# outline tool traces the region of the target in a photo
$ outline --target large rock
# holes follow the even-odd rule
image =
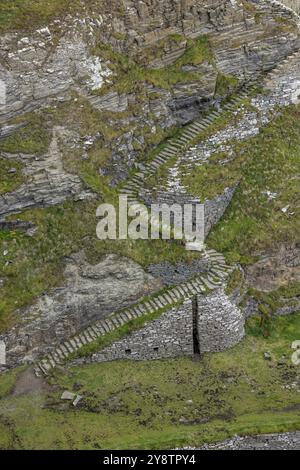
[[[39,298],[34,306],[18,312],[19,324],[0,338],[6,345],[7,361],[10,365],[24,361],[31,361],[48,348],[86,327],[92,322],[104,318],[113,312],[129,305],[160,288],[161,283],[144,271],[138,264],[127,258],[121,258],[116,255],[109,255],[96,265],[89,264],[85,259],[82,252],[70,258],[67,262],[64,274],[64,284]]]
[[[63,203],[66,199],[71,197],[77,200],[82,200],[95,197],[91,191],[87,190],[79,176],[67,172],[64,168],[62,155],[59,146],[59,139],[67,139],[67,132],[62,128],[57,127],[53,131],[53,136],[47,153],[38,157],[34,155],[6,155],[6,158],[13,158],[23,163],[24,167],[23,171],[25,182],[18,188],[10,193],[0,195],[0,220],[5,218],[7,215],[38,207],[46,207],[57,204]]]

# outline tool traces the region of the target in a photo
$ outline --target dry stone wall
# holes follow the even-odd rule
[[[219,289],[206,296],[197,296],[198,320],[198,330],[201,352],[215,352],[222,351],[235,345],[242,339],[245,333],[244,328],[244,314],[236,307],[225,293],[223,289]]]
[[[170,205],[177,204],[181,205],[183,210],[185,204],[204,204],[205,236],[207,236],[212,228],[217,224],[224,214],[232,199],[237,188],[237,184],[231,188],[226,188],[224,192],[212,199],[203,201],[186,193],[180,192],[163,192],[154,193],[150,190],[141,189],[140,194],[140,198],[149,206],[152,204],[162,204],[164,203]],[[195,225],[195,216],[192,224]]]
[[[225,350],[237,344],[244,336],[244,315],[232,302],[224,292],[223,287],[208,295],[199,295],[192,300],[187,300],[181,305],[168,310],[159,318],[140,330],[134,333],[93,355],[92,362],[103,362],[123,359],[132,360],[150,360],[183,355],[192,355],[196,352],[201,354],[207,352],[216,352]],[[195,329],[195,318],[196,320],[196,332]]]
[[[169,357],[174,357],[182,355],[193,355],[193,349],[192,309],[192,301],[188,300],[181,305],[170,309],[159,318],[140,330],[115,343],[111,346],[98,353],[93,356],[93,361],[98,362],[110,361],[118,359],[145,360],[159,359]]]

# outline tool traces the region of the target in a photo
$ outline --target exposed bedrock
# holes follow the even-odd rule
[[[0,339],[5,341],[7,354],[7,363],[11,364],[33,360],[41,351],[46,352],[48,346],[58,343],[65,338],[73,335],[96,320],[104,318],[114,311],[130,305],[145,296],[161,288],[161,283],[143,270],[139,265],[127,258],[121,258],[116,255],[108,255],[98,264],[92,265],[87,262],[81,252],[68,259],[64,273],[64,283],[50,293],[40,297],[34,305],[16,313],[19,318],[19,324],[4,335]]]
[[[178,81],[170,90],[156,87],[147,83],[147,72],[143,86],[146,97],[143,101],[143,115],[155,114],[158,125],[164,128],[188,122],[197,116],[205,104],[214,97],[219,74],[232,75],[241,79],[249,78],[271,68],[293,50],[299,47],[299,37],[292,14],[286,13],[281,22],[282,13],[264,1],[238,3],[228,0],[185,0],[152,0],[136,2],[125,0],[124,5],[125,13],[120,14],[117,1],[102,7],[102,11],[97,14],[58,20],[27,35],[21,32],[10,33],[0,37],[0,82],[6,86],[6,104],[0,103],[0,122],[45,104],[54,99],[64,100],[68,97],[71,90],[75,90],[89,98],[95,107],[113,112],[128,110],[129,105],[142,105],[134,92],[110,91],[99,97],[92,96],[93,90],[101,88],[106,80],[113,84],[116,78],[112,69],[115,64],[101,55],[101,44],[109,44],[116,50],[135,59],[149,49],[160,48],[151,67],[166,67],[172,65],[186,51],[188,39],[207,35],[211,49],[211,60],[183,66],[182,70],[197,72],[197,78]],[[167,38],[175,34],[182,35],[182,41],[169,44]],[[128,147],[129,153],[136,158],[136,152]],[[132,118],[138,127],[140,122],[133,114]],[[150,65],[146,60],[145,70]],[[100,46],[95,53],[94,46]],[[166,45],[160,45],[166,39]]]
[[[252,287],[265,292],[269,292],[283,286],[294,283],[300,282],[300,244],[297,243],[291,246],[282,245],[276,252],[267,252],[259,254],[260,259],[254,264],[245,269],[248,284]]]
[[[204,450],[278,450],[300,450],[300,434],[299,430],[294,432],[289,432],[277,434],[266,434],[250,436],[235,436],[232,438],[225,441],[206,445],[199,449]],[[187,449],[192,450],[192,447]]]
[[[15,155],[7,154],[6,158],[11,158],[21,162],[24,166],[23,173],[25,182],[18,188],[12,192],[0,195],[0,220],[5,218],[9,214],[21,212],[27,209],[42,207],[63,203],[66,199],[71,197],[75,200],[82,200],[95,197],[93,193],[85,187],[81,179],[75,174],[68,173],[64,168],[63,163],[63,158],[59,146],[59,141],[64,139],[66,142],[68,133],[62,128],[56,127],[53,131],[52,139],[47,153],[41,156],[20,154]]]
[[[7,104],[0,111],[1,118],[7,118],[21,111],[33,109],[52,97],[63,97],[69,89],[76,88],[86,93],[100,87],[107,78],[113,79],[109,64],[106,60],[91,53],[91,48],[97,41],[108,40],[114,48],[121,49],[124,54],[138,54],[148,47],[155,47],[157,42],[173,34],[181,34],[188,39],[207,34],[211,42],[215,65],[204,62],[193,66],[204,76],[198,80],[188,83],[180,83],[174,87],[170,96],[166,95],[165,100],[174,111],[194,105],[201,98],[206,99],[213,96],[217,70],[242,78],[259,73],[273,66],[293,49],[299,46],[299,39],[295,29],[292,16],[286,18],[286,27],[281,27],[278,18],[283,16],[265,2],[247,2],[250,8],[244,8],[242,4],[228,0],[210,1],[169,1],[155,0],[146,2],[125,2],[128,11],[125,17],[119,17],[117,12],[102,19],[90,18],[80,24],[74,19],[72,24],[62,22],[63,36],[54,31],[54,25],[40,29],[27,36],[20,33],[11,33],[1,37],[0,78],[6,85]],[[186,48],[186,41],[179,45],[165,46],[160,55],[160,62],[153,65],[164,67],[174,63]],[[109,93],[98,102],[100,108],[116,111],[127,108],[126,96]],[[125,39],[115,39],[114,34],[120,36],[122,32]],[[111,27],[112,34],[107,33]]]

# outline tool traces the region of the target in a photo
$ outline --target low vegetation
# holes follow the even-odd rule
[[[0,231],[0,254],[1,276],[5,281],[4,287],[1,288],[0,311],[0,331],[12,325],[15,320],[12,312],[16,309],[28,305],[38,296],[63,282],[62,273],[63,275],[64,258],[77,251],[84,250],[89,261],[93,264],[100,260],[106,253],[114,253],[128,257],[145,266],[163,261],[177,262],[181,260],[188,261],[195,257],[199,256],[199,253],[187,252],[180,241],[168,242],[161,240],[98,240],[96,236],[96,209],[99,201],[74,203],[68,200],[65,204],[47,209],[39,209],[28,211],[20,216],[23,220],[31,221],[39,227],[37,232],[32,238],[19,231]]]
[[[47,120],[38,113],[28,113],[10,122],[13,124],[23,124],[25,125],[12,135],[0,141],[0,151],[6,152],[12,154],[16,153],[35,154],[41,155],[47,151],[51,140],[51,133],[47,124]]]
[[[205,61],[213,63],[213,54],[207,36],[187,40],[185,49],[181,56],[171,65],[160,68],[151,68],[144,65],[145,63],[149,64],[150,59],[158,58],[162,52],[161,50],[166,41],[176,42],[185,40],[184,36],[171,35],[153,47],[143,50],[142,56],[130,57],[115,51],[110,47],[102,44],[97,46],[92,52],[109,61],[111,69],[114,71],[115,75],[111,82],[94,93],[101,95],[105,94],[110,91],[116,91],[120,93],[137,93],[144,82],[161,89],[171,90],[173,86],[181,82],[187,83],[198,80],[200,76],[198,71],[191,71],[184,68],[185,65],[198,65]]]
[[[17,29],[22,29],[29,25],[31,27],[38,26],[44,23],[47,23],[53,19],[69,11],[70,6],[74,6],[74,0],[2,0],[0,6],[0,33]],[[78,6],[81,2],[75,0]]]
[[[53,19],[60,19],[70,13],[86,11],[87,5],[91,12],[99,7],[99,0],[89,0],[89,2],[83,2],[80,0],[1,0],[0,9],[0,33],[2,34],[9,31],[20,30],[31,30],[50,23]]]
[[[281,243],[292,244],[299,240],[300,230],[299,203],[300,199],[299,170],[300,144],[299,138],[300,124],[300,107],[296,105],[285,109],[266,127],[262,129],[258,136],[236,144],[235,148],[236,158],[225,165],[218,165],[219,173],[214,161],[204,169],[206,181],[212,182],[210,175],[211,168],[216,182],[220,181],[223,187],[230,186],[233,173],[240,182],[240,186],[225,216],[209,236],[209,244],[227,255],[230,260],[247,262],[257,250],[273,249]],[[277,195],[272,199],[268,198],[267,191]],[[198,174],[204,176],[201,167]]]

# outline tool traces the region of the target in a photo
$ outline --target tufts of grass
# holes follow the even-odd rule
[[[100,45],[93,52],[110,61],[110,68],[114,71],[116,75],[112,84],[107,84],[95,93],[102,95],[110,91],[116,91],[120,93],[137,93],[142,87],[145,82],[155,87],[170,90],[175,85],[182,82],[189,82],[199,80],[199,72],[188,71],[183,69],[183,65],[197,65],[205,61],[212,62],[213,58],[212,51],[207,36],[202,36],[194,40],[188,40],[186,50],[182,55],[174,64],[160,69],[148,68],[144,66],[140,63],[138,58],[134,59],[119,53],[106,46]]]
[[[241,290],[243,286],[244,280],[243,272],[239,269],[235,269],[231,274],[228,279],[225,291],[227,295],[231,295],[233,293],[238,289],[240,289]]]
[[[64,204],[46,209],[38,209],[29,211],[17,216],[21,219],[31,221],[38,226],[38,231],[32,238],[23,233],[15,231],[0,231],[0,256],[1,278],[5,279],[5,285],[1,288],[0,307],[0,330],[2,331],[13,325],[16,319],[12,313],[17,309],[28,305],[33,302],[35,298],[63,282],[63,275],[64,258],[80,250],[85,250],[89,263],[94,264],[100,261],[105,254],[114,253],[128,257],[145,266],[163,261],[177,262],[182,259],[188,261],[200,254],[186,251],[184,246],[179,241],[151,240],[98,240],[96,236],[96,211],[99,201],[79,202],[66,201]],[[118,192],[111,192],[109,202],[117,201]],[[7,250],[8,254],[4,255]]]
[[[15,119],[12,123],[17,123],[21,122],[26,125],[12,135],[0,141],[0,151],[6,152],[12,154],[16,153],[33,154],[41,154],[46,152],[49,146],[51,138],[51,133],[44,116],[39,112],[35,113],[29,113],[24,115],[20,118]]]
[[[227,75],[220,73],[218,73],[216,84],[215,92],[215,96],[226,96],[233,92],[238,85],[239,84],[239,80],[235,77],[231,75]]]
[[[2,34],[8,31],[17,30],[31,30],[40,26],[48,24],[53,20],[64,16],[69,13],[79,12],[88,6],[79,0],[1,0],[0,9],[0,31]],[[99,0],[89,0],[89,8],[93,9],[99,7]]]

